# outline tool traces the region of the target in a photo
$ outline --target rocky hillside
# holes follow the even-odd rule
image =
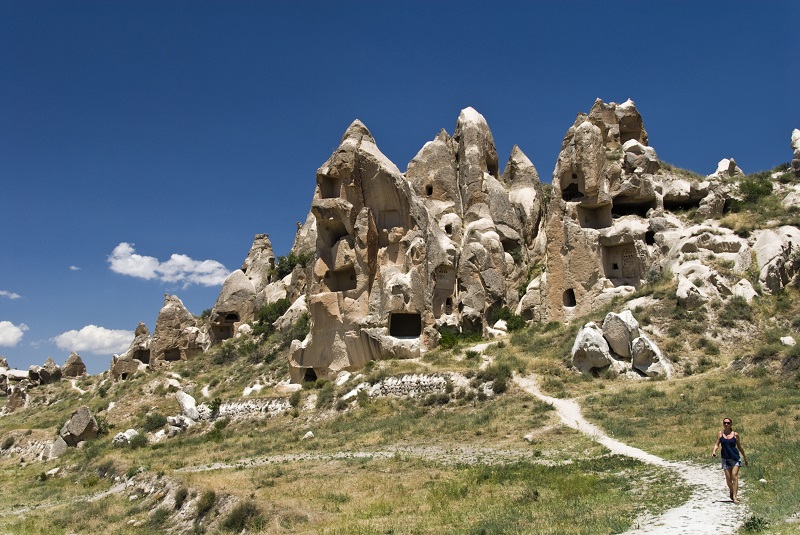
[[[510,463],[532,460],[518,442],[542,443],[537,455],[555,462],[596,453],[588,443],[564,444],[546,406],[526,400],[511,383],[512,374],[537,374],[546,394],[566,398],[602,391],[697,380],[716,374],[777,378],[782,384],[795,382],[800,359],[796,346],[800,257],[800,130],[793,134],[794,162],[747,176],[732,159],[723,160],[712,175],[700,176],[660,161],[633,102],[607,104],[599,100],[568,127],[550,184],[542,184],[533,163],[515,146],[502,172],[487,120],[470,107],[461,112],[452,136],[443,131],[422,147],[403,173],[381,153],[368,129],[357,120],[346,131],[338,148],[317,171],[315,197],[290,254],[276,259],[267,234],[258,234],[241,267],[228,277],[214,306],[198,318],[188,312],[177,296],[167,295],[152,333],[141,323],[127,353],[113,356],[109,371],[90,377],[76,353],[61,367],[52,361],[23,372],[0,363],[2,465],[8,479],[25,473],[24,500],[1,512],[31,517],[31,533],[55,520],[52,512],[85,498],[109,504],[99,515],[124,532],[229,530],[299,531],[347,506],[332,499],[326,506],[284,505],[270,513],[241,490],[263,497],[281,475],[242,482],[231,474],[251,464],[343,462],[337,451],[383,460],[406,454],[437,467],[443,464],[491,465],[485,455]],[[205,471],[228,473],[224,484],[202,475]],[[46,504],[39,489],[57,493],[60,501]],[[410,413],[430,430],[404,420],[385,424]],[[87,492],[66,491],[67,484],[80,482]],[[609,504],[592,502],[587,508],[602,510]],[[652,489],[671,490],[663,480]]]

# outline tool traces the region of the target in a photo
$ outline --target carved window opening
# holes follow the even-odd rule
[[[169,349],[165,350],[164,355],[164,361],[177,361],[181,360],[181,350],[176,348],[172,348],[174,349]]]
[[[562,200],[566,201],[571,201],[582,198],[585,187],[583,174],[579,171],[574,172],[569,172],[562,175],[560,180]]]
[[[431,185],[426,185],[425,188],[425,195],[429,197],[432,196],[433,192],[433,186]]]
[[[434,285],[433,306],[434,318],[440,317],[442,313],[451,314],[453,306],[453,300],[452,298],[456,284],[456,274],[455,270],[452,266],[444,265],[440,265],[435,269],[434,274],[435,283]]]
[[[325,199],[330,198],[336,198],[340,197],[341,191],[342,179],[338,178],[324,177],[318,177],[317,180],[321,198]]]
[[[146,349],[140,349],[133,352],[133,359],[139,360],[141,362],[145,364],[149,364],[150,360],[150,350]]]
[[[322,222],[318,222],[318,235],[324,247],[330,250],[339,240],[348,235],[347,229],[342,221],[333,221],[329,220]]]
[[[313,368],[306,368],[303,377],[303,382],[313,382],[317,380],[317,375]]]
[[[453,227],[452,224],[446,224],[444,228],[445,232],[448,236],[451,236],[453,231]]]
[[[633,244],[622,245],[602,248],[603,262],[605,275],[610,281],[616,285],[631,285],[637,287],[639,286],[640,261],[635,248]]]
[[[619,217],[627,215],[635,215],[643,218],[647,218],[647,212],[652,208],[656,208],[656,201],[640,203],[622,203],[616,202],[613,208],[613,217]]]
[[[589,208],[579,205],[578,210],[579,222],[582,228],[600,229],[610,227],[613,223],[610,203],[593,208]]]
[[[240,321],[239,315],[236,313],[230,313],[225,316],[225,323],[234,323]]]
[[[566,307],[576,307],[577,303],[575,294],[574,289],[567,289],[563,294],[563,305]]]
[[[326,272],[325,278],[325,282],[329,290],[335,292],[340,292],[357,289],[357,278],[354,266],[349,266],[339,270]]]
[[[645,243],[648,245],[654,245],[655,243],[655,232],[653,231],[646,231],[645,236]]]
[[[421,314],[417,313],[390,313],[389,318],[389,335],[395,337],[418,337],[422,332]]]

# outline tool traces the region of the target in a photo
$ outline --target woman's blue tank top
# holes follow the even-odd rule
[[[721,451],[721,457],[725,459],[730,459],[738,461],[740,458],[739,453],[736,446],[736,439],[735,435],[730,438],[725,438],[724,435],[720,437]]]

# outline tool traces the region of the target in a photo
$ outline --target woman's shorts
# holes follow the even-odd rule
[[[740,460],[734,459],[730,459],[722,458],[721,461],[722,470],[731,469],[735,466],[737,466],[741,467],[742,465],[742,461]]]

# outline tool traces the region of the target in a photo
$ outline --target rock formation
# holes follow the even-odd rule
[[[364,123],[353,121],[329,159],[318,169],[310,213],[298,227],[291,255],[312,259],[307,266],[296,265],[291,273],[277,263],[267,234],[257,234],[242,267],[229,275],[207,320],[195,319],[175,296],[166,296],[152,338],[142,323],[128,352],[111,360],[114,379],[127,377],[144,365],[153,367],[188,358],[224,340],[249,333],[262,307],[286,297],[293,305],[273,326],[284,334],[307,312],[312,326],[307,338],[291,342],[290,375],[293,383],[359,369],[372,359],[415,357],[437,346],[441,332],[478,332],[487,337],[505,335],[504,322],[495,321],[509,309],[529,322],[569,321],[586,315],[670,272],[678,280],[677,301],[689,309],[738,295],[751,301],[758,293],[745,274],[758,270],[758,286],[773,293],[796,277],[800,231],[795,227],[773,228],[742,237],[711,219],[722,214],[732,196],[730,180],[743,173],[732,159],[721,160],[715,173],[704,178],[674,170],[660,161],[634,102],[606,103],[598,99],[587,113],[580,113],[565,135],[553,174],[548,200],[533,163],[515,145],[501,175],[493,136],[484,117],[472,108],[461,110],[452,137],[444,129],[418,151],[403,174],[380,150]],[[573,351],[575,367],[585,371],[612,365],[617,369],[651,375],[666,373],[658,347],[638,332],[633,317],[624,313],[607,317],[602,327],[585,327]],[[712,256],[734,266],[723,276],[701,256]],[[695,223],[687,223],[670,213],[672,209],[695,208]],[[791,136],[796,161],[800,161],[800,130]]]
[[[498,172],[498,159],[492,136],[484,117],[470,107],[461,112],[452,138],[443,131],[423,147],[409,164],[405,176],[381,153],[368,129],[357,120],[347,129],[337,150],[317,172],[317,186],[311,209],[316,221],[316,258],[305,299],[312,318],[312,335],[294,345],[290,362],[293,380],[321,376],[330,377],[342,370],[358,369],[371,359],[415,357],[438,344],[439,328],[485,332],[492,312],[504,307],[516,308],[519,298],[517,287],[527,279],[527,261],[534,255],[542,209],[542,190],[535,168],[516,146],[502,176]]]
[[[65,363],[61,368],[62,376],[72,378],[86,375],[87,371],[86,367],[81,358],[76,352],[72,352]]]
[[[194,317],[185,307],[180,299],[176,296],[165,295],[164,305],[159,312],[151,347],[151,360],[150,367],[155,368],[171,361],[186,360],[202,352],[210,345],[207,333],[199,328]]]

